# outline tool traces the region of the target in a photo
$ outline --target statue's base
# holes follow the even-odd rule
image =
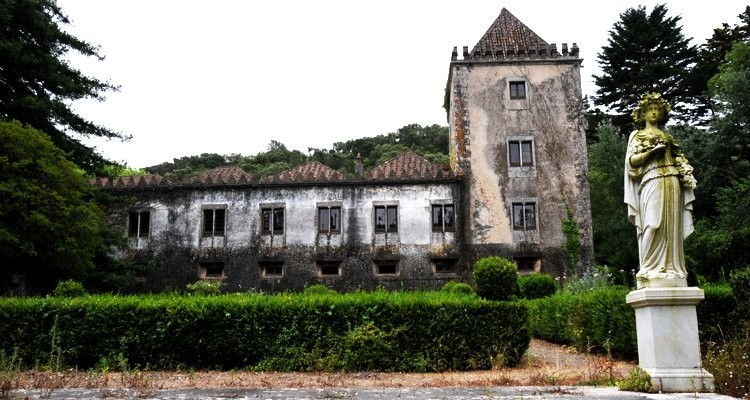
[[[696,306],[704,297],[703,291],[696,287],[649,287],[630,292],[625,299],[635,310],[639,360],[639,366],[650,374],[655,389],[664,392],[714,392],[713,376],[701,367],[700,347],[698,333]]]

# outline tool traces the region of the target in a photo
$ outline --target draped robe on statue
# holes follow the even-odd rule
[[[687,275],[683,247],[684,239],[693,232],[692,213],[692,203],[695,198],[692,189],[683,187],[675,161],[674,140],[664,132],[640,130],[632,133],[629,138],[625,164],[625,202],[628,208],[628,218],[637,228],[640,267],[637,277],[640,287],[642,283],[657,280],[681,280],[674,285],[683,286]],[[656,139],[667,144],[665,151],[654,154],[641,165],[637,167],[631,166],[630,158],[652,145]]]

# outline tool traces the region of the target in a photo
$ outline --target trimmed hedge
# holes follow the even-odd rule
[[[614,355],[622,358],[637,359],[637,337],[635,323],[635,311],[624,299],[631,289],[616,286],[597,288],[587,292],[573,293],[566,291],[561,291],[552,296],[527,301],[529,308],[529,329],[532,336],[557,343],[572,345],[582,351],[606,352],[608,350]],[[724,286],[704,286],[705,299],[698,304],[697,309],[699,332],[702,340],[717,335],[717,329],[728,331],[732,325],[737,326],[737,321],[729,321],[728,316],[733,315],[726,310],[733,310],[736,301],[728,287]]]
[[[532,299],[541,298],[553,295],[557,290],[557,285],[554,278],[551,275],[538,273],[533,273],[526,275],[521,275],[518,277],[518,281],[521,297],[528,299]]]
[[[519,293],[517,268],[513,262],[507,259],[496,256],[489,256],[477,260],[473,265],[472,270],[476,293],[483,298],[490,300],[506,301]]]
[[[258,370],[300,371],[341,371],[364,370],[400,371],[433,371],[487,369],[500,360],[507,365],[516,365],[528,347],[530,336],[526,328],[528,310],[524,304],[486,301],[470,296],[436,292],[416,292],[402,293],[377,292],[373,293],[297,295],[147,296],[91,296],[76,298],[0,298],[0,348],[9,353],[16,349],[26,366],[47,362],[59,349],[63,365],[87,369],[107,360],[127,359],[129,366],[152,369],[221,369],[252,368]]]

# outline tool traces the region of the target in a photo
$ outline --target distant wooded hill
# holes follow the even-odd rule
[[[366,169],[370,169],[410,149],[428,160],[439,164],[448,163],[448,127],[438,125],[424,126],[417,124],[408,124],[395,132],[334,143],[332,149],[318,148],[308,148],[308,156],[298,150],[290,150],[282,143],[272,140],[266,151],[252,156],[244,156],[240,154],[221,155],[214,153],[204,153],[200,155],[182,157],[175,160],[144,168],[147,173],[178,177],[194,175],[210,169],[228,165],[237,165],[247,172],[257,176],[271,175],[305,163],[312,160],[318,161],[336,170],[353,174],[356,156],[360,154]]]

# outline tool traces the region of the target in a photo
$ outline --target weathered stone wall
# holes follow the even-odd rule
[[[298,290],[315,283],[322,283],[339,290],[373,289],[379,286],[390,288],[438,288],[447,280],[466,278],[466,266],[460,262],[459,240],[457,232],[432,232],[431,204],[438,202],[461,204],[458,182],[429,183],[403,184],[404,183],[248,187],[238,188],[187,188],[141,192],[137,209],[151,211],[151,231],[148,237],[130,240],[134,250],[125,256],[153,260],[155,265],[146,280],[146,287],[152,290],[179,289],[201,277],[200,262],[223,262],[223,282],[229,291],[259,290],[263,291]],[[202,237],[202,210],[207,207],[226,208],[226,226],[224,236]],[[379,233],[374,230],[374,205],[398,206],[398,232]],[[342,215],[340,233],[319,233],[317,217],[319,205],[341,206]],[[261,229],[261,208],[266,205],[284,208],[284,234],[262,234]],[[265,277],[261,271],[262,262],[283,263],[283,276]],[[455,260],[456,270],[450,273],[435,273],[433,260]],[[376,274],[378,260],[397,260],[395,274]],[[340,276],[320,275],[319,262],[340,263]],[[122,225],[127,225],[127,213],[113,213]],[[457,220],[459,228],[464,221]]]
[[[451,133],[451,153],[455,173],[466,175],[468,184],[465,201],[468,223],[463,227],[476,255],[499,255],[511,258],[541,258],[543,271],[558,274],[565,269],[560,248],[564,238],[561,224],[566,215],[566,202],[572,211],[581,231],[582,253],[582,266],[587,268],[593,261],[592,238],[583,111],[580,84],[580,60],[575,59],[551,60],[483,61],[453,61],[451,69],[451,106],[449,114]],[[536,203],[537,230],[513,230],[511,204],[515,201],[532,201]],[[533,140],[534,166],[510,167],[508,157],[508,140]],[[510,100],[509,81],[526,81],[526,99]]]

